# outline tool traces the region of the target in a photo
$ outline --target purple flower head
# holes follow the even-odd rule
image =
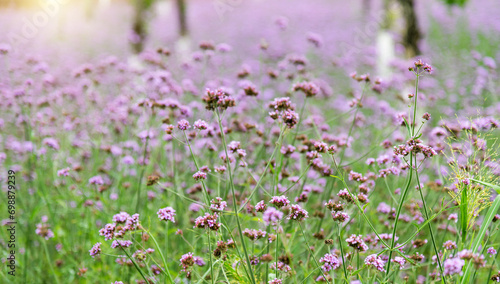
[[[392,262],[393,262],[398,263],[401,270],[404,266],[406,262],[406,261],[403,257],[397,256],[393,259],[392,258]]]
[[[313,33],[308,33],[307,37],[307,41],[314,45],[316,48],[320,48],[321,47],[323,43],[323,39],[322,38],[319,34]]]
[[[188,121],[184,119],[183,119],[178,122],[178,129],[184,131],[189,129],[190,127],[190,125]]]
[[[316,96],[319,92],[319,87],[317,87],[314,83],[308,82],[299,82],[301,83],[297,83],[292,87],[294,91],[302,91],[306,96],[307,97],[311,97]]]
[[[173,223],[175,223],[175,218],[174,218],[176,214],[175,212],[177,212],[171,207],[164,207],[166,208],[159,209],[157,213],[159,219],[161,220],[170,221]]]
[[[101,243],[99,242],[97,243],[89,250],[90,256],[94,257],[100,255],[101,251]]]
[[[372,254],[372,255],[367,256],[364,261],[367,266],[373,267],[382,272],[385,272],[384,266],[385,262],[378,256],[376,254]]]
[[[114,240],[111,245],[111,248],[119,248],[121,247],[126,248],[130,247],[133,243],[132,241],[128,240]]]
[[[346,241],[348,244],[350,246],[358,250],[359,251],[363,252],[369,249],[368,248],[368,247],[363,240],[361,235],[357,236],[354,234],[347,238]]]
[[[453,241],[449,240],[447,241],[443,244],[443,247],[448,250],[452,250],[457,248],[457,244]]]
[[[206,215],[197,217],[195,221],[195,225],[194,228],[198,228],[209,229],[215,231],[219,231],[217,230],[221,227],[221,223],[218,222],[218,216],[216,212],[212,215],[208,213],[204,213]]]
[[[3,55],[7,54],[10,50],[11,49],[9,45],[4,43],[0,43],[0,54],[4,54]]]
[[[50,228],[50,225],[45,223],[40,223],[36,225],[36,228],[35,233],[40,236],[48,240],[51,238],[54,238],[54,234]]]
[[[194,125],[193,125],[195,129],[200,130],[206,130],[208,128],[208,124],[204,120],[198,119],[200,120],[195,121]]]
[[[285,110],[283,113],[282,117],[283,121],[290,129],[294,127],[298,122],[299,120],[299,116],[295,111],[291,110]]]
[[[60,147],[58,141],[56,139],[49,137],[44,139],[43,139],[42,143],[47,146],[55,150],[59,150]]]
[[[266,225],[272,224],[273,225],[277,225],[278,222],[282,219],[284,214],[280,211],[276,209],[273,207],[269,207],[263,214],[263,220],[265,221]]]
[[[219,166],[215,166],[214,169],[215,172],[222,174],[226,171],[226,167],[223,165]]]
[[[191,203],[188,209],[190,211],[197,212],[203,208],[202,206],[196,203]]]
[[[188,272],[191,267],[194,266],[196,257],[193,256],[193,253],[189,252],[189,253],[183,255],[180,260],[180,264],[182,267],[182,272]]]
[[[207,178],[207,173],[200,171],[199,171],[194,174],[193,173],[193,178],[197,181],[202,180],[206,180]]]
[[[104,181],[102,177],[98,175],[98,176],[91,177],[89,180],[89,184],[102,185],[104,184]]]
[[[276,268],[280,271],[287,273],[291,271],[291,267],[288,265],[280,261],[279,260],[277,264],[276,262],[272,264],[271,264],[270,268],[273,270],[277,269]]]
[[[286,206],[290,204],[290,202],[287,198],[287,197],[283,195],[281,196],[274,196],[269,202],[278,208],[280,208]]]
[[[70,168],[68,167],[63,169],[62,169],[57,172],[57,176],[69,176],[69,174]]]
[[[121,212],[119,213],[114,215],[112,219],[113,222],[120,223],[125,223],[130,217],[130,215],[126,212]]]
[[[229,150],[233,153],[234,153],[238,150],[241,149],[241,143],[238,141],[231,141],[227,146]]]
[[[206,104],[206,109],[209,110],[215,110],[218,108],[222,109],[220,110],[225,110],[230,107],[234,107],[236,104],[234,98],[229,95],[228,93],[223,90],[219,88],[220,89],[214,90],[207,89],[204,98],[203,96],[203,100]]]
[[[391,211],[391,207],[387,204],[383,202],[380,202],[378,206],[376,210],[377,210],[377,212],[385,214],[389,214]]]
[[[135,161],[133,157],[128,155],[122,158],[122,163],[127,165],[131,165],[134,164]]]
[[[327,253],[318,261],[321,263],[323,263],[322,268],[324,272],[329,272],[329,271],[337,269],[339,267],[340,267],[341,262],[337,256],[336,255]]]
[[[212,199],[210,208],[214,211],[224,211],[224,210],[227,206],[227,202],[222,200],[222,198],[220,197],[216,197],[216,199]]]
[[[455,224],[458,220],[458,215],[457,213],[453,213],[449,215],[448,220],[452,220],[455,221]]]
[[[340,198],[346,201],[351,203],[354,202],[354,199],[352,195],[351,195],[347,189],[342,189],[344,190],[340,190],[338,194],[336,195]]]
[[[263,212],[267,209],[267,205],[265,204],[263,200],[261,201],[259,201],[255,206],[255,210],[258,212]]]
[[[266,236],[266,232],[261,230],[249,229],[248,228],[243,231],[243,235],[247,237],[251,240],[254,241],[265,237]]]
[[[290,214],[287,219],[302,221],[308,218],[308,212],[300,207],[300,205],[296,204],[292,204],[290,210]]]
[[[347,213],[339,211],[335,211],[337,212],[332,212],[332,218],[333,220],[338,222],[341,223],[346,221],[349,220],[350,216]]]
[[[497,254],[497,251],[494,249],[496,248],[490,247],[487,249],[487,253],[491,255],[489,256],[492,257]]]
[[[462,259],[458,257],[453,257],[455,258],[449,258],[444,261],[443,268],[443,275],[452,275],[457,274],[462,275],[462,269],[465,263],[466,262]]]

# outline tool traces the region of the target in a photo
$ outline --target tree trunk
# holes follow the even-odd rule
[[[184,0],[176,0],[177,4],[177,8],[179,25],[179,33],[181,37],[184,37],[188,35],[187,15],[186,14],[186,1]]]
[[[420,49],[418,43],[422,36],[418,25],[418,21],[415,9],[414,0],[398,0],[402,8],[403,18],[404,16],[406,24],[405,28],[405,32],[403,36],[403,44],[406,49],[406,53],[407,57],[414,57],[420,54]]]
[[[134,53],[139,53],[143,51],[144,45],[147,35],[147,24],[145,18],[146,18],[147,6],[144,0],[135,0],[135,10],[134,21],[132,27],[133,34],[131,39],[131,43]]]
[[[377,55],[377,73],[381,78],[388,79],[392,77],[392,70],[390,65],[396,56],[395,47],[395,41],[393,35],[391,31],[394,27],[394,17],[392,16],[394,9],[394,1],[390,0],[385,0],[383,3],[383,15],[379,21],[380,27],[378,32],[376,41]]]
[[[362,0],[362,7],[363,15],[365,19],[367,18],[371,9],[371,0]]]

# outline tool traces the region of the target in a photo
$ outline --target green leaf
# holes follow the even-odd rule
[[[363,212],[364,211],[366,207],[367,207],[369,203],[366,203],[362,208]]]
[[[495,190],[499,195],[500,193],[500,186],[489,183],[474,179],[470,179],[475,182],[491,188]]]
[[[500,207],[500,195],[497,196],[490,207],[486,214],[482,225],[476,237],[473,242],[472,248],[472,252],[475,253],[478,249],[486,233],[489,226],[493,220],[493,218],[498,211]],[[469,261],[466,268],[464,275],[463,275],[460,283],[463,284],[470,283],[468,282],[470,274],[473,269],[471,265],[472,261]]]
[[[408,135],[411,136],[410,124],[408,122],[404,116],[403,115],[403,119],[405,122],[406,130],[408,130]]]
[[[344,180],[340,178],[340,177],[332,175],[329,176],[339,179],[341,181],[342,181]]]

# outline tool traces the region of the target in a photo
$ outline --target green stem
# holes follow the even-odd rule
[[[212,252],[211,245],[211,239],[210,230],[208,230],[208,242],[209,248],[210,264],[211,283],[213,284],[214,283],[213,266]]]
[[[419,193],[423,204],[425,217],[426,221],[428,221],[429,220],[428,211],[425,199],[423,195],[422,190],[420,183],[418,171],[415,168],[415,175]],[[441,272],[441,275],[444,275],[442,266],[441,262],[437,248],[436,243],[431,224],[431,222],[428,222],[428,226],[433,246],[436,256],[439,268]],[[443,283],[446,283],[445,277],[441,277]],[[415,158],[415,164],[417,163],[416,159],[416,155]]]
[[[318,268],[322,272],[323,276],[327,282],[327,283],[331,283],[330,282],[327,277],[323,270],[317,261],[315,257],[313,252],[312,251],[305,234],[301,224],[299,220],[299,226],[307,247],[312,258]]]
[[[396,231],[400,214],[401,213],[405,198],[408,193],[410,185],[412,180],[413,168],[413,152],[410,152],[410,170],[408,180],[406,185],[399,202],[398,208],[396,212],[394,227],[393,229],[392,236],[391,244],[389,254],[386,271],[386,279],[388,275],[390,270],[392,254],[395,245],[395,241]]]
[[[48,250],[47,245],[45,240],[42,240],[42,241],[48,262],[56,283],[60,283],[57,276],[52,263],[49,251]]]
[[[346,138],[347,144],[352,132],[353,128],[356,121],[357,114],[360,108],[359,105],[361,102],[364,96],[366,88],[368,84],[367,81],[363,87],[363,88],[359,102],[356,106],[356,110],[354,114],[353,120],[350,126],[348,134],[347,139]],[[338,164],[341,165],[344,158],[347,147],[347,145],[342,152],[340,159]]]
[[[278,278],[278,259],[279,237],[279,233],[278,231],[279,225],[276,225],[276,235],[277,237],[275,249],[275,277]]]
[[[143,278],[146,282],[147,284],[148,282],[148,280],[142,271],[139,267],[136,262],[129,254],[121,244],[119,241],[117,242],[120,247],[125,253],[130,260],[131,260],[135,267],[139,272]]]
[[[170,283],[175,283],[170,274],[166,260],[162,252],[162,250],[159,246],[156,240],[153,235],[148,230],[148,234],[152,239],[155,244],[157,249],[159,252],[162,259],[163,263],[165,267],[166,274],[168,277],[170,281]],[[167,223],[166,228],[167,226],[166,233],[166,238],[168,238],[168,220]],[[168,247],[166,251],[168,252]]]
[[[184,130],[183,132],[184,136],[191,155],[197,169],[198,172],[200,169],[200,168],[197,162],[194,154],[191,147],[190,143],[186,134]],[[206,200],[208,206],[210,206],[210,200],[209,196],[208,191],[206,188],[205,182],[203,181],[201,181],[203,190]]]
[[[235,192],[232,174],[231,167],[229,159],[225,137],[221,119],[220,116],[218,108],[215,112],[221,133],[221,137],[226,157],[227,170],[229,175],[231,194],[232,192],[233,206],[237,223],[237,226],[240,238],[245,256],[249,273],[250,273],[252,283],[255,284],[257,283],[253,274],[251,263],[249,258],[246,246],[245,241],[241,228],[239,217],[238,209],[236,201]]]
[[[338,239],[341,252],[342,262],[343,269],[346,282],[347,280],[348,282],[347,272],[345,262],[345,260],[343,248],[341,236],[341,227],[339,223],[338,226]]]

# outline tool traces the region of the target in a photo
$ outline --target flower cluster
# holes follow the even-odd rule
[[[261,201],[259,201],[255,206],[255,210],[258,212],[264,212],[267,208],[267,204],[265,204],[263,200]]]
[[[384,265],[385,264],[383,260],[378,256],[375,254],[373,254],[366,257],[364,263],[368,266],[376,268],[378,271],[385,272]]]
[[[249,229],[248,228],[243,231],[243,235],[247,237],[251,240],[254,241],[265,237],[266,236],[266,232],[261,230]]]
[[[195,264],[199,266],[203,266],[206,264],[205,263],[201,257],[194,256],[193,253],[189,252],[189,253],[182,255],[181,259],[180,260],[180,265],[182,268],[181,272],[186,272],[186,276],[189,280],[191,276],[191,269]]]
[[[269,202],[278,208],[285,207],[283,206],[288,206],[290,203],[286,196],[282,195],[283,196],[273,196]]]
[[[234,98],[229,95],[228,93],[221,89],[213,90],[207,89],[203,98],[203,100],[206,104],[206,109],[209,110],[215,110],[218,108],[221,110],[225,110],[230,107],[234,107],[236,105],[235,102]]]
[[[271,224],[274,225],[277,225],[279,221],[283,218],[284,213],[278,210],[273,207],[269,207],[263,214],[263,219],[267,226]]]
[[[411,151],[415,154],[421,153],[427,158],[433,157],[433,156],[437,155],[437,152],[430,146],[423,144],[422,140],[414,138],[409,140],[404,144],[394,147],[394,154],[398,156],[406,156],[410,154]]]
[[[210,207],[212,211],[224,211],[224,210],[227,206],[227,202],[222,200],[223,199],[219,197],[215,197],[217,198],[211,200],[211,204]]]
[[[333,254],[327,253],[318,261],[321,263],[323,263],[322,268],[324,272],[329,272],[329,271],[337,269],[340,266],[341,262],[337,256]]]
[[[171,207],[164,207],[166,208],[159,209],[157,213],[159,219],[161,220],[170,221],[173,223],[175,223],[175,219],[176,211]]]
[[[308,82],[301,82],[293,85],[293,87],[292,87],[294,91],[302,91],[306,96],[307,97],[311,97],[315,96],[319,93],[319,89],[314,83]]]
[[[294,204],[290,206],[290,214],[288,217],[288,219],[300,221],[302,221],[308,218],[308,212],[302,208],[298,205],[296,204]]]
[[[89,250],[90,256],[94,257],[100,255],[101,251],[102,253],[101,247],[101,243],[99,242],[97,243]]]
[[[222,224],[218,222],[218,217],[217,213],[213,213],[213,215],[209,214],[210,213],[206,213],[204,214],[206,215],[197,217],[195,221],[195,224],[194,228],[196,228],[209,229],[214,231],[218,231]]]
[[[363,252],[367,250],[368,250],[368,246],[366,244],[363,240],[361,235],[357,236],[354,234],[347,238],[346,241],[348,244],[350,246],[354,248],[359,251]]]
[[[448,275],[452,275],[457,274],[462,275],[462,269],[465,263],[466,262],[462,259],[458,257],[453,257],[455,258],[449,258],[444,261],[443,268],[443,273],[445,276]]]
[[[103,228],[99,230],[100,235],[105,237],[105,240],[110,240],[116,238],[120,238],[124,236],[128,232],[137,230],[140,226],[139,221],[139,214],[135,214],[131,216],[125,212],[120,213],[113,216],[113,221],[116,223],[110,223],[106,224]]]

